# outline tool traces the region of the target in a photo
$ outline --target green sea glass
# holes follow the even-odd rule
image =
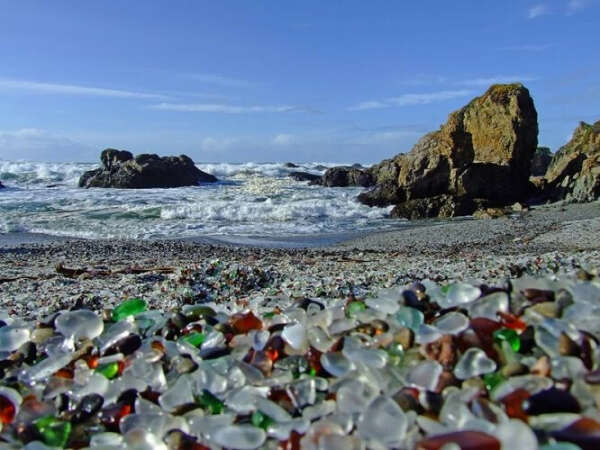
[[[494,332],[493,335],[494,341],[500,344],[504,341],[508,342],[511,348],[514,352],[518,352],[520,348],[520,339],[517,333],[513,330],[509,328],[503,328]]]
[[[181,339],[195,347],[199,347],[205,340],[207,336],[203,333],[197,332],[193,332],[189,334],[182,337]]]
[[[112,378],[116,377],[119,371],[119,366],[117,362],[113,362],[101,366],[96,369],[96,373],[97,372],[103,375],[108,379],[112,379]]]
[[[351,301],[346,307],[346,313],[347,317],[352,317],[359,313],[360,312],[365,310],[366,306],[364,302],[360,301]]]
[[[71,423],[62,421],[50,415],[37,419],[34,423],[35,427],[40,434],[44,443],[49,446],[64,448],[66,445],[71,432]]]
[[[112,319],[116,322],[124,319],[124,318],[138,314],[146,310],[147,306],[146,302],[143,300],[138,298],[134,298],[125,301],[119,305],[113,310],[112,315]]]

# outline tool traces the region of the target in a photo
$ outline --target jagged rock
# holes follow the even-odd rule
[[[548,147],[538,147],[536,151],[533,156],[531,163],[531,176],[544,176],[552,160],[552,153]]]
[[[552,160],[546,174],[546,185],[543,191],[548,199],[555,201],[564,200],[580,202],[592,201],[600,197],[600,120],[592,125],[581,122],[574,132],[571,140],[557,151]]]
[[[107,149],[102,152],[101,157],[102,166],[98,169],[85,172],[79,180],[79,186],[87,188],[93,187],[112,188],[168,188],[197,185],[202,182],[213,182],[218,181],[215,177],[199,170],[190,158],[184,155],[163,157],[153,154],[141,154],[135,157],[130,152],[111,149]]]
[[[398,205],[392,213],[397,216],[416,218],[441,216],[446,217],[474,213],[474,199],[480,199],[491,206],[503,206],[524,200],[532,193],[533,187],[529,180],[532,157],[537,146],[537,113],[528,90],[520,84],[493,85],[480,97],[475,98],[466,106],[450,114],[446,123],[437,131],[429,133],[420,139],[409,153],[397,155],[368,169],[369,174],[377,184],[374,189],[359,196],[359,201],[372,206]],[[408,210],[415,207],[414,213]]]
[[[328,169],[322,177],[322,185],[330,187],[339,187],[356,186],[369,187],[375,185],[375,181],[369,170],[364,170],[354,167],[348,167],[340,166]]]
[[[308,181],[312,183],[310,184],[320,184],[321,182],[321,176],[319,175],[313,174],[306,172],[295,171],[289,173],[288,176],[297,181]]]
[[[390,213],[390,217],[395,218],[419,219],[426,218],[436,218],[434,217],[446,218],[473,214],[478,209],[486,205],[486,201],[481,199],[461,198],[449,195],[441,195],[430,197],[410,200],[396,205]]]

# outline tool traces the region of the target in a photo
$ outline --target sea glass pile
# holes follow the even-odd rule
[[[95,312],[85,309],[64,310],[36,322],[16,318],[8,311],[0,311],[0,449],[23,448],[165,449],[198,450],[211,448],[354,449],[372,448],[427,449],[600,449],[600,282],[594,274],[582,272],[539,279],[524,277],[494,288],[463,283],[440,284],[427,280],[381,290],[366,296],[331,298],[252,297],[242,302],[210,302],[185,305],[171,312],[149,310],[143,298],[128,299],[111,310]]]

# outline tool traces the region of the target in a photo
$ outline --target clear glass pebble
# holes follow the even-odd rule
[[[68,311],[63,313],[58,316],[55,322],[55,327],[63,336],[73,338],[75,341],[83,338],[93,339],[100,335],[104,328],[104,324],[100,317],[92,311],[83,309],[82,310]]]
[[[265,431],[259,428],[248,425],[229,425],[218,429],[211,435],[211,440],[224,447],[242,450],[249,450],[259,448],[266,441],[266,435]]]
[[[478,348],[469,348],[460,358],[454,369],[454,375],[459,379],[464,380],[473,377],[486,374],[495,371],[497,367],[495,361],[487,357],[484,351]]]
[[[380,396],[373,400],[366,410],[359,418],[357,422],[357,428],[359,435],[365,439],[379,441],[391,447],[398,446],[402,441],[405,436],[407,428],[407,421],[404,411],[392,400],[388,397]]]
[[[469,319],[463,314],[456,312],[449,312],[441,317],[435,321],[433,325],[443,334],[447,334],[456,335],[468,328],[469,324]]]
[[[407,377],[407,382],[411,385],[430,391],[434,391],[437,386],[441,375],[443,371],[443,367],[436,361],[427,360],[420,363],[411,369]]]

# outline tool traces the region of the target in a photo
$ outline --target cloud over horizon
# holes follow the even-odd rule
[[[430,104],[435,102],[439,102],[471,95],[473,91],[465,89],[460,90],[448,90],[426,93],[417,93],[405,94],[395,97],[391,97],[381,100],[374,100],[364,101],[348,108],[349,111],[357,111],[405,106]]]
[[[191,104],[169,103],[162,103],[151,105],[150,109],[166,111],[187,112],[212,112],[230,114],[259,113],[281,113],[297,111],[304,111],[304,109],[296,106],[276,105],[258,105],[244,106],[224,104],[209,103]]]
[[[44,94],[54,94],[77,95],[123,98],[165,100],[170,98],[164,95],[122,90],[66,84],[51,83],[21,80],[7,79],[0,79],[0,89],[20,90]]]

